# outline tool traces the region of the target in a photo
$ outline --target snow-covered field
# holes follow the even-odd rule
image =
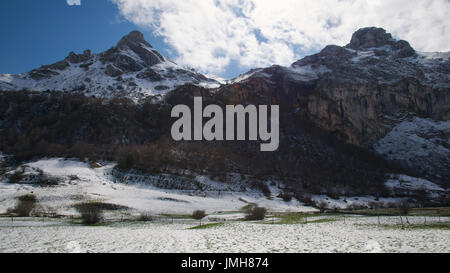
[[[254,203],[274,211],[290,211],[295,212],[316,211],[316,209],[304,206],[296,200],[285,202],[280,198],[268,199],[261,193],[256,191],[236,192],[231,191],[191,192],[176,190],[166,190],[142,183],[116,183],[111,173],[115,164],[107,164],[100,168],[91,168],[88,163],[61,159],[48,159],[26,164],[24,175],[36,174],[41,170],[46,175],[59,178],[63,181],[61,185],[52,187],[34,187],[32,181],[27,184],[11,184],[6,181],[0,182],[0,213],[6,212],[8,208],[14,207],[17,197],[29,193],[36,195],[40,205],[63,215],[72,215],[76,213],[72,208],[73,204],[82,201],[100,201],[128,207],[137,213],[144,212],[154,214],[191,214],[194,210],[201,209],[209,213],[225,211],[238,211],[249,203]],[[211,186],[220,187],[213,181],[204,181]],[[196,177],[198,181],[203,181],[205,177]],[[273,194],[277,189],[273,188]]]
[[[207,229],[188,229],[199,223],[120,223],[103,226],[89,227],[69,224],[60,220],[17,220],[13,222],[6,218],[0,219],[0,252],[131,252],[160,253],[198,252],[215,253],[266,253],[275,252],[288,253],[321,252],[436,252],[450,253],[450,231],[438,229],[401,229],[398,225],[399,221],[398,217],[382,217],[382,224],[390,224],[390,226],[377,226],[377,217],[347,217],[345,222],[340,218],[330,222],[284,225],[267,223],[229,222]],[[409,217],[410,222],[424,223],[422,217]],[[449,221],[449,218],[442,218],[441,221]]]
[[[135,174],[125,176],[126,180],[119,183],[112,173],[115,164],[111,163],[100,166],[93,166],[84,162],[61,159],[44,159],[24,165],[12,171],[23,170],[25,179],[21,184],[10,184],[5,177],[0,182],[0,214],[15,206],[18,197],[30,193],[36,195],[39,207],[44,211],[50,211],[67,217],[58,219],[40,218],[18,218],[0,217],[0,252],[373,252],[450,252],[450,230],[437,228],[399,228],[400,217],[381,217],[381,226],[377,224],[377,217],[347,216],[322,216],[310,216],[307,224],[277,224],[278,218],[269,218],[264,222],[243,222],[242,208],[250,203],[255,203],[268,209],[270,215],[282,212],[317,212],[315,208],[305,206],[294,199],[288,203],[275,196],[282,190],[277,186],[271,185],[272,198],[268,199],[260,192],[250,189],[239,191],[228,190],[241,185],[223,185],[204,176],[192,177],[199,186],[214,190],[205,192],[162,189],[151,184],[151,179],[139,184],[142,178]],[[79,214],[73,209],[73,205],[82,201],[99,201],[124,206],[129,209],[105,213],[106,223],[96,226],[83,226],[69,217]],[[312,196],[314,200],[324,200],[332,207],[339,207],[350,204],[363,204],[373,201],[374,197],[349,198],[345,200],[332,200],[324,196]],[[208,215],[202,223],[223,222],[218,225],[207,229],[189,229],[200,223],[181,215],[189,215],[196,209],[206,210]],[[59,179],[60,185],[50,187],[34,186],[34,178],[42,174]],[[155,221],[146,223],[134,221],[140,213],[147,213],[153,216]],[[450,222],[450,217],[429,218],[426,223],[441,222]],[[424,218],[413,216],[408,218],[411,224],[423,224]],[[389,202],[394,199],[383,200],[379,202]]]

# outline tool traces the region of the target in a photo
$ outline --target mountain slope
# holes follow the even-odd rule
[[[155,50],[149,43],[145,41],[142,33],[134,31],[121,39],[116,46],[100,54],[92,54],[88,49],[81,54],[76,54],[72,52],[62,61],[50,65],[46,65],[26,73],[16,75],[4,74],[0,75],[0,90],[6,91],[11,90],[22,90],[41,91],[52,90],[82,93],[89,96],[112,98],[113,97],[127,97],[137,101],[148,96],[164,94],[181,85],[188,83],[206,87],[216,87],[220,85],[216,80],[210,79],[201,74],[184,68],[167,59]]]
[[[162,100],[143,100],[138,104],[117,97],[130,97],[138,100],[148,95],[139,91],[128,93],[120,89],[106,89],[105,94],[95,91],[95,84],[81,92],[43,92],[30,97],[30,92],[0,92],[0,150],[23,160],[49,156],[115,160],[125,169],[135,169],[152,173],[174,168],[192,171],[206,172],[226,182],[227,173],[247,174],[265,182],[275,178],[284,180],[289,190],[302,195],[306,192],[315,194],[352,195],[370,194],[383,196],[389,194],[384,182],[395,174],[407,174],[416,178],[424,178],[445,187],[450,187],[450,141],[450,112],[449,53],[418,53],[405,41],[394,40],[384,29],[366,28],[356,32],[347,46],[328,46],[317,54],[303,58],[289,67],[275,66],[253,70],[213,90],[201,87],[202,82],[184,85],[169,92],[161,91]],[[259,142],[173,142],[170,136],[170,128],[174,121],[170,116],[170,111],[175,104],[192,105],[194,96],[202,96],[205,104],[227,105],[231,104],[280,105],[280,148],[275,153],[259,153]],[[34,82],[43,84],[51,78],[55,79],[76,66],[93,59],[100,68],[91,68],[79,74],[82,79],[89,72],[101,73],[101,77],[121,83],[127,78],[149,84],[154,77],[164,76],[163,82],[171,79],[161,67],[174,65],[145,44],[138,33],[133,33],[120,41],[116,47],[93,57],[88,51],[81,55],[72,54],[63,62],[28,73],[26,77],[39,77],[40,73],[60,73]],[[193,75],[184,70],[175,75],[174,80]],[[84,96],[77,93],[114,98],[109,100]],[[61,84],[74,83],[78,81],[56,81]],[[67,68],[58,70],[59,65]],[[152,89],[148,94],[156,94]],[[254,183],[259,187],[264,184]]]
[[[306,57],[296,62],[290,67],[273,66],[268,68],[254,70],[235,79],[231,85],[221,87],[219,93],[230,103],[248,102],[263,104],[280,104],[282,112],[294,115],[301,120],[309,120],[316,126],[332,133],[337,138],[354,145],[374,150],[397,164],[408,168],[418,175],[424,175],[450,184],[449,160],[450,114],[450,53],[423,53],[415,51],[406,41],[392,39],[391,34],[380,28],[364,28],[354,33],[350,43],[344,47],[332,45],[325,47],[320,53]],[[392,134],[393,130],[404,128],[399,124],[413,122],[420,128],[420,137],[425,140],[413,142],[427,147],[419,158],[414,150],[420,149],[414,145],[407,144],[406,133],[414,139],[414,130],[405,131],[405,134]],[[392,147],[402,147],[402,156],[396,156],[395,151]],[[388,135],[389,141],[380,141]]]

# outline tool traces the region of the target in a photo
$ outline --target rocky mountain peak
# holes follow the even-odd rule
[[[115,48],[113,48],[105,55],[107,59],[114,59],[114,62],[117,68],[126,69],[123,71],[134,71],[134,72],[142,70],[145,66],[152,66],[166,61],[166,59],[145,40],[144,36],[141,32],[137,31],[133,31],[122,38],[117,44]],[[137,55],[140,59],[137,63],[136,60],[132,60],[129,55],[130,52]]]
[[[390,47],[391,50],[396,52],[396,57],[401,58],[412,57],[416,55],[415,51],[407,41],[394,39],[391,34],[386,32],[386,30],[382,28],[372,27],[368,27],[366,28],[362,28],[356,31],[352,36],[351,40],[349,44],[344,47],[355,50],[365,50],[371,48],[378,48],[386,46]]]
[[[391,34],[386,32],[383,28],[369,27],[360,29],[353,34],[350,43],[345,47],[357,50],[367,48],[379,47],[392,44],[395,40],[393,39]]]
[[[122,49],[124,49],[131,46],[136,46],[140,44],[142,44],[149,47],[152,47],[145,39],[143,34],[141,32],[137,31],[132,31],[127,35],[121,38],[117,45],[117,48]]]

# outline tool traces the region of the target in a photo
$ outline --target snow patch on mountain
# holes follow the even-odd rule
[[[402,190],[417,191],[421,190],[430,191],[444,192],[445,190],[441,187],[436,184],[424,179],[412,177],[405,175],[397,175],[391,177],[385,184],[389,189],[393,190],[400,189]]]
[[[421,173],[433,175],[435,169],[448,171],[443,174],[450,178],[450,121],[434,121],[430,119],[424,119],[416,117],[412,119],[404,121],[395,126],[392,131],[376,143],[373,147],[376,152],[391,161],[394,161],[404,165],[410,169],[414,169]],[[444,179],[444,177],[438,177],[436,178]]]
[[[293,66],[287,69],[289,77],[294,80],[305,82],[319,79],[320,76],[324,74],[332,71],[325,66],[321,65],[317,67],[313,67],[312,65],[307,65],[301,66],[293,65]]]

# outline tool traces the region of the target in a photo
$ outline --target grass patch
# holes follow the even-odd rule
[[[225,225],[222,223],[213,223],[209,224],[201,225],[189,228],[189,229],[194,230],[210,229],[212,228],[219,227]]]
[[[308,221],[308,223],[323,223],[334,222],[338,220],[330,218],[325,218],[323,219],[319,219]]]
[[[274,218],[278,218],[281,219],[277,222],[274,223],[279,224],[302,224],[306,222],[306,215],[298,213],[289,213],[287,214],[282,214],[273,216]]]
[[[89,205],[98,209],[106,211],[116,211],[125,210],[129,210],[129,208],[128,207],[115,204],[101,202],[95,201],[91,201],[93,202],[85,202],[90,204]],[[76,204],[75,207],[77,206]]]
[[[161,216],[169,218],[178,219],[192,219],[192,215],[188,214],[161,214]]]
[[[267,217],[272,219],[274,221],[270,222],[267,222],[267,224],[278,224],[285,225],[302,224],[319,223],[332,222],[337,221],[337,219],[329,218],[316,219],[317,217],[324,216],[323,214],[319,214],[313,213],[315,214],[297,213],[281,213],[283,214],[278,214],[271,216]],[[331,215],[325,214],[329,217]],[[276,219],[280,219],[277,222]]]
[[[102,221],[95,223],[86,223],[83,221],[85,220],[80,217],[76,218],[74,218],[67,220],[67,224],[68,223],[72,225],[79,225],[91,227],[109,226],[113,223],[111,223],[106,221]]]
[[[398,216],[402,212],[397,208],[382,208],[380,209],[368,209],[349,211],[344,211],[344,213],[349,214],[355,214],[369,216]],[[414,208],[409,211],[408,215],[411,216],[450,216],[450,207],[441,207],[439,208]]]
[[[449,231],[450,229],[450,223],[433,223],[431,224],[405,224],[404,226],[397,224],[370,225],[370,226],[374,226],[383,228],[388,229],[394,229],[415,230],[445,230]]]

